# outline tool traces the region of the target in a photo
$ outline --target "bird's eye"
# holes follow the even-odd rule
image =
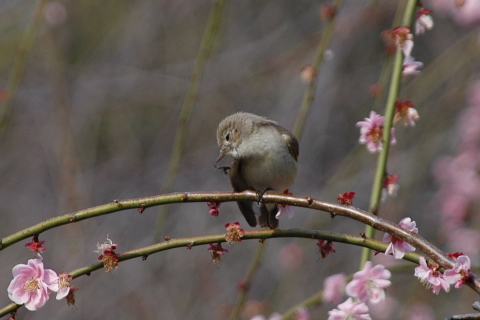
[[[231,137],[231,133],[227,133],[226,138],[225,136],[226,141],[230,141]]]

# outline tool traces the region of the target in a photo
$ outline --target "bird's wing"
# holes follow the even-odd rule
[[[289,151],[293,158],[297,161],[299,154],[299,145],[297,140],[293,134],[284,128],[279,126],[278,125],[278,129],[286,143]]]

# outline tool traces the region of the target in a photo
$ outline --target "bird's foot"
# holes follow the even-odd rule
[[[266,189],[259,190],[256,192],[258,196],[258,204],[259,204],[263,201],[263,197],[266,192],[273,189],[268,188],[264,188]]]

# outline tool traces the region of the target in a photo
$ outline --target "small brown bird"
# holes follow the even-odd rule
[[[220,122],[217,132],[217,141],[220,148],[220,154],[217,163],[226,156],[231,156],[234,160],[230,170],[230,178],[231,184],[236,192],[247,190],[254,190],[262,193],[269,190],[279,193],[283,192],[293,184],[297,174],[297,160],[299,153],[298,141],[293,134],[273,121],[250,113],[239,112],[229,116]],[[267,227],[274,229],[278,227],[278,219],[276,218],[279,208],[277,204],[265,204],[261,203],[259,222],[261,227]],[[237,201],[238,206],[250,226],[255,227],[258,223],[252,207],[253,203],[249,201]]]

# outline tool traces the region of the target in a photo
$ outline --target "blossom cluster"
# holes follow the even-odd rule
[[[403,54],[403,68],[402,75],[406,77],[419,75],[421,73],[420,69],[424,63],[416,61],[411,54],[414,46],[414,37],[409,27],[401,27],[399,26],[392,29],[388,29],[381,34],[386,44],[386,48],[387,52],[392,54],[400,50]],[[366,145],[369,152],[374,153],[382,151],[383,147],[384,126],[385,118],[371,110],[370,116],[363,121],[357,122],[357,125],[360,129],[360,135],[359,142]],[[403,101],[398,100],[395,104],[396,112],[394,120],[394,124],[402,120],[405,126],[414,126],[419,117],[418,113],[411,101]],[[415,30],[417,35],[425,33],[425,31],[433,28],[433,24],[432,11],[427,9],[420,5],[416,18]],[[392,127],[390,135],[390,144],[394,145],[396,142],[394,129]],[[380,85],[374,85],[372,91],[378,94],[381,90]]]
[[[362,270],[355,273],[352,281],[345,286],[346,280],[346,276],[342,274],[333,275],[325,280],[325,285],[323,297],[324,301],[329,302],[338,303],[342,296],[343,288],[349,296],[348,299],[329,312],[328,320],[345,320],[349,319],[366,320],[371,320],[369,313],[369,308],[366,303],[369,302],[375,304],[385,300],[385,289],[391,284],[390,280],[391,274],[384,266],[380,264],[373,266],[372,261],[367,261]]]
[[[428,266],[426,259],[423,257],[420,258],[420,266],[415,269],[415,274],[427,288],[432,288],[432,292],[438,295],[442,288],[448,293],[450,289],[450,285],[455,285],[455,288],[459,288],[467,281],[471,278],[471,263],[469,257],[461,253],[449,255],[456,260],[455,266],[451,269],[446,269],[442,275],[440,267],[433,265]]]
[[[56,300],[67,298],[67,303],[72,304],[69,302],[74,301],[73,293],[79,288],[72,288],[71,285],[72,276],[64,272],[59,275],[54,271],[50,269],[45,269],[42,259],[41,253],[47,249],[43,245],[46,241],[39,241],[36,235],[32,241],[26,245],[36,256],[36,258],[28,260],[27,264],[19,264],[14,267],[12,271],[13,277],[7,289],[9,298],[15,303],[21,305],[25,305],[26,309],[33,311],[39,309],[44,306],[49,299],[51,293],[56,292]]]
[[[347,277],[343,274],[336,274],[325,279],[324,286],[323,301],[330,302],[338,305],[336,309],[330,310],[328,320],[340,320],[355,319],[367,320],[371,319],[367,303],[376,304],[385,300],[385,289],[391,284],[390,280],[391,274],[384,266],[380,264],[373,266],[372,261],[365,262],[363,270],[355,273],[351,282],[346,284]],[[437,294],[443,289],[448,292],[451,285],[455,285],[457,289],[471,279],[471,265],[469,257],[461,253],[449,254],[456,262],[453,268],[442,271],[440,267],[435,265],[428,265],[426,260],[423,256],[419,259],[420,264],[415,270],[415,274],[427,288],[432,288],[433,293]],[[383,241],[389,243],[385,254],[391,254],[397,259],[402,259],[405,254],[415,251],[415,247],[404,241],[390,234],[385,234]],[[409,218],[405,218],[400,221],[399,226],[414,234],[419,232],[414,221]],[[338,304],[341,301],[344,289],[349,298],[342,303]]]

